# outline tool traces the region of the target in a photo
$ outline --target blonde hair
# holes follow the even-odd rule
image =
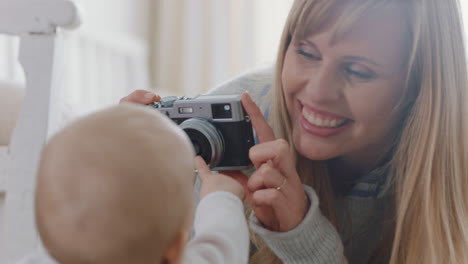
[[[468,192],[464,191],[468,183],[468,148],[467,69],[460,9],[460,5],[457,0],[415,0],[397,1],[375,0],[345,1],[341,0],[295,0],[283,33],[276,66],[275,88],[269,94],[272,100],[270,120],[277,137],[283,138],[290,142],[292,153],[295,153],[299,175],[316,190],[321,202],[320,207],[324,215],[336,226],[334,196],[327,170],[324,162],[307,160],[295,150],[291,136],[291,123],[286,106],[282,85],[282,73],[285,54],[293,36],[303,37],[320,29],[338,5],[345,8],[338,19],[337,35],[342,33],[364,14],[391,2],[403,4],[408,27],[408,60],[405,65],[408,71],[405,90],[401,103],[396,106],[403,114],[401,131],[395,136],[394,145],[395,153],[391,161],[394,196],[394,225],[384,244],[388,246],[385,253],[376,250],[373,260],[378,261],[384,258],[383,254],[389,255],[391,263],[468,263]],[[257,237],[254,241],[259,249],[252,259],[250,263],[282,263]],[[413,103],[403,111],[403,101],[411,97]]]

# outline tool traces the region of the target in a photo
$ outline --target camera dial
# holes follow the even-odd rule
[[[178,98],[177,96],[166,96],[168,97],[163,97],[160,102],[161,106],[164,107],[172,107],[175,101],[179,99]]]

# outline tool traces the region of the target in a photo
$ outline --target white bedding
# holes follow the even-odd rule
[[[14,128],[22,106],[25,90],[23,84],[1,81],[0,82],[0,146],[5,146],[9,144]],[[58,104],[58,119],[57,124],[59,129],[78,116],[77,111],[73,110],[70,103],[61,100]]]
[[[22,85],[14,83],[9,83],[0,81],[0,145],[8,145],[10,141],[11,136],[14,129],[19,112],[23,101],[24,89]]]

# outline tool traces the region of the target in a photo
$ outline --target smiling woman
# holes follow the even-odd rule
[[[268,73],[246,76],[220,87],[217,92],[236,91],[240,85],[249,91],[268,117],[278,139],[261,140],[251,151],[251,159],[255,160],[257,153],[277,153],[266,162],[254,161],[257,170],[248,181],[252,208],[251,227],[256,235],[257,252],[252,259],[252,263],[345,263],[344,256],[349,263],[462,263],[468,261],[468,231],[464,226],[468,209],[466,193],[455,186],[468,184],[466,114],[466,103],[468,90],[466,60],[463,56],[462,25],[457,1],[396,1],[389,5],[384,1],[344,1],[296,0],[290,13],[282,39],[273,84],[268,86]],[[296,161],[296,171],[287,166],[291,159],[285,150],[285,140]],[[279,197],[270,191],[280,184],[282,178],[288,180]],[[308,210],[303,198],[304,191],[308,195],[310,203]],[[298,188],[297,177],[307,186]],[[263,133],[256,128],[258,137]]]

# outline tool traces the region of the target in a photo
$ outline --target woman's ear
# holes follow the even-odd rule
[[[164,253],[163,259],[161,264],[180,264],[182,260],[183,252],[184,254],[184,249],[188,239],[188,234],[187,230],[183,229],[185,230],[180,231],[176,238],[169,247],[165,254]]]

